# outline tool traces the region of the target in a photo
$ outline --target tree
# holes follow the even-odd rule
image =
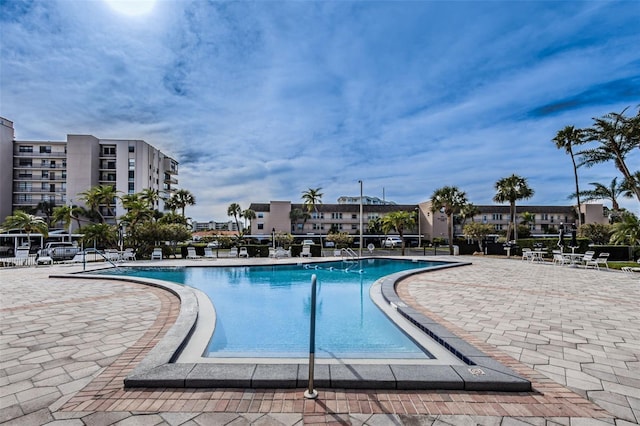
[[[118,240],[118,231],[116,226],[111,225],[104,223],[100,223],[98,224],[92,223],[81,228],[80,232],[83,234],[82,241],[85,247],[95,246],[95,247],[99,248],[116,247]]]
[[[611,225],[607,224],[590,223],[588,224],[584,224],[578,229],[578,233],[580,237],[587,238],[595,244],[605,244],[609,241],[612,230]]]
[[[51,201],[42,201],[37,204],[36,209],[36,213],[41,212],[45,216],[47,225],[51,226],[52,222],[51,221],[53,215],[53,211],[56,206],[55,202]]]
[[[405,229],[409,229],[414,227],[416,223],[415,216],[412,212],[404,211],[397,211],[389,213],[382,218],[382,229],[385,234],[393,230],[397,231],[402,242],[401,247],[401,253],[404,257],[405,251],[405,242],[403,237]]]
[[[516,215],[516,201],[524,199],[528,199],[532,197],[535,191],[528,186],[526,178],[525,178],[512,174],[511,176],[500,179],[495,183],[496,194],[493,198],[494,202],[501,203],[509,202],[510,206],[510,219],[506,234],[507,240],[510,240],[510,235],[512,228],[514,232],[514,240],[517,240]]]
[[[297,231],[295,230],[297,223],[301,220],[303,220],[303,229],[304,227],[304,223],[306,223],[306,220],[310,217],[309,213],[298,208],[295,208],[290,211],[289,216],[291,223],[292,232],[293,232]]]
[[[478,222],[472,222],[464,226],[463,231],[466,238],[477,240],[480,252],[484,251],[483,250],[482,242],[486,239],[486,237],[494,232],[494,229],[492,225]]]
[[[189,191],[185,189],[180,189],[171,197],[174,209],[181,209],[181,213],[184,218],[185,216],[185,209],[187,205],[191,206],[196,204],[196,200],[194,195]]]
[[[242,211],[241,215],[245,220],[245,228],[247,228],[247,219],[250,223],[257,218],[255,211],[251,209],[247,209]],[[249,229],[251,232],[251,225],[249,225]]]
[[[236,228],[239,233],[241,229],[239,225],[238,216],[240,216],[242,212],[241,206],[237,203],[232,203],[228,206],[227,211],[227,215],[234,218],[236,224]]]
[[[26,234],[30,245],[30,235],[33,231],[39,233],[46,237],[48,236],[48,226],[42,217],[29,214],[21,210],[16,210],[13,215],[7,216],[2,226],[6,229],[18,229],[25,232]]]
[[[435,190],[431,197],[432,204],[431,209],[433,213],[442,209],[447,217],[447,221],[450,256],[454,254],[453,249],[453,215],[458,213],[468,202],[465,193],[461,191],[455,186],[445,186]]]
[[[580,129],[577,129],[573,126],[567,126],[558,132],[553,140],[554,141],[558,149],[564,149],[566,153],[570,155],[573,167],[575,182],[575,192],[577,200],[578,220],[578,226],[581,226],[581,205],[578,175],[574,152],[573,151],[573,146],[584,143],[584,131]]]
[[[90,188],[90,189],[80,193],[81,198],[87,205],[91,211],[96,213],[99,217],[101,222],[105,224],[106,220],[100,209],[101,204],[105,206],[107,216],[113,216],[111,208],[118,196],[118,192],[114,185],[98,185]]]
[[[599,146],[580,151],[581,161],[580,165],[591,167],[597,164],[613,161],[616,167],[622,174],[625,180],[629,182],[636,197],[640,202],[640,182],[636,182],[634,174],[628,167],[625,161],[628,154],[640,148],[640,108],[636,116],[628,117],[624,116],[626,108],[620,113],[610,113],[600,118],[594,118],[593,126],[585,130],[585,140],[589,142],[599,142]]]
[[[374,235],[383,233],[382,228],[382,220],[380,217],[376,217],[369,220],[367,225],[367,229],[369,234],[374,234]]]
[[[633,197],[632,193],[624,182],[618,186],[617,177],[614,177],[608,186],[595,182],[588,183],[594,187],[592,190],[584,190],[579,194],[583,197],[584,201],[601,200],[607,200],[612,202],[612,210],[616,211],[620,210],[619,204],[617,200],[620,196],[629,198]]]
[[[146,202],[148,206],[151,210],[156,209],[158,201],[160,200],[160,195],[158,189],[148,188],[144,188],[139,195],[139,197],[142,201]]]
[[[302,193],[302,198],[303,202],[306,207],[308,213],[315,212],[317,216],[318,212],[317,205],[322,204],[322,198],[323,194],[319,191],[323,188],[319,187],[314,189],[310,188]],[[320,236],[320,243],[322,246],[322,239]]]
[[[470,202],[466,204],[461,208],[459,213],[462,219],[462,220],[461,224],[463,228],[465,224],[467,219],[470,218],[473,223],[473,219],[476,214],[480,214],[480,210],[474,204]]]
[[[612,244],[640,245],[640,222],[637,216],[629,212],[625,212],[622,217],[622,220],[612,225],[612,232],[610,240]]]
[[[535,224],[535,214],[533,213],[527,212],[523,212],[521,215],[521,224],[525,225],[534,224]]]

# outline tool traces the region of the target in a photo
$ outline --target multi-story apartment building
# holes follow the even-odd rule
[[[249,208],[255,211],[256,219],[252,221],[252,235],[268,235],[275,231],[300,235],[325,235],[331,231],[346,232],[353,235],[358,235],[360,231],[360,221],[359,204],[340,203],[336,204],[318,204],[307,218],[292,218],[292,212],[297,210],[306,211],[306,206],[302,204],[294,204],[289,201],[272,201],[268,203],[252,203]],[[419,221],[415,229],[405,230],[405,234],[428,240],[448,237],[446,215],[440,211],[432,212],[430,200],[417,204],[402,205],[398,204],[363,204],[363,234],[370,234],[368,227],[369,220],[383,217],[390,212],[405,211],[418,214]],[[576,219],[574,206],[518,206],[519,217],[518,224],[523,212],[535,213],[535,220],[529,225],[533,234],[543,234],[549,231],[556,232],[560,224],[573,224]],[[477,206],[479,213],[472,218],[468,218],[467,223],[474,221],[492,224],[497,234],[506,229],[509,222],[509,206],[503,205]],[[582,204],[583,223],[607,223],[608,219],[601,204]],[[462,225],[458,222],[454,227],[454,235],[463,235]]]
[[[238,232],[238,225],[240,226],[240,230],[244,229],[242,221],[239,221],[237,226],[236,221],[231,220],[224,222],[209,221],[207,222],[197,221],[192,221],[191,224],[195,232],[206,231],[231,231]]]
[[[147,189],[157,189],[162,198],[168,198],[177,187],[178,162],[142,140],[126,140],[100,139],[90,135],[68,135],[66,141],[27,141],[15,140],[13,128],[8,120],[2,119],[2,138],[0,142],[1,164],[3,179],[0,188],[0,204],[2,208],[2,220],[14,210],[36,208],[39,203],[46,201],[53,205],[63,205],[67,204],[82,205],[81,193],[97,185],[113,185],[120,194],[132,194]],[[109,221],[125,213],[121,205],[115,203],[110,213],[103,208],[101,212]],[[155,207],[161,210],[165,207],[161,199]]]

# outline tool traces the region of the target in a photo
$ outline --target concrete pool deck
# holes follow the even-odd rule
[[[123,389],[123,379],[170,328],[178,315],[178,298],[162,290],[130,283],[99,280],[48,278],[52,274],[81,271],[82,265],[0,269],[0,384],[0,423],[31,424],[287,424],[537,424],[637,424],[640,417],[640,292],[640,279],[619,272],[576,269],[504,259],[460,257],[438,259],[471,261],[474,265],[412,276],[398,286],[402,299],[416,310],[439,320],[440,324],[533,382],[533,392],[341,390],[318,388],[320,395],[316,401],[304,400],[301,389]],[[154,265],[189,264],[183,260],[148,263]],[[212,264],[238,264],[237,259],[219,259]],[[204,265],[210,261],[196,260],[190,264]]]

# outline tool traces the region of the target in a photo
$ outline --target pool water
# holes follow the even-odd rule
[[[319,263],[315,264],[235,267],[195,267],[168,269],[156,268],[120,268],[109,272],[171,281],[197,288],[207,294],[215,307],[216,321],[214,333],[208,347],[208,356],[230,358],[238,357],[285,358],[307,356],[309,351],[309,333],[311,290],[311,276],[317,275],[316,332],[315,354],[317,358],[366,358],[429,359],[433,356],[417,345],[381,312],[369,297],[369,288],[379,278],[399,271],[441,265],[442,262],[409,261],[385,259],[366,259],[355,265],[339,262]]]

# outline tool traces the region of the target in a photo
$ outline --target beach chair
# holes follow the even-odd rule
[[[204,258],[211,258],[215,259],[216,257],[212,250],[213,249],[209,247],[205,247],[204,250]]]
[[[586,251],[584,255],[581,259],[581,263],[584,264],[585,268],[587,268],[592,261],[595,253],[595,251]]]
[[[311,246],[309,245],[304,245],[300,254],[300,257],[311,257]]]
[[[269,250],[269,257],[271,258],[275,258],[276,256],[276,249],[272,247],[270,247]]]
[[[243,257],[248,258],[249,256],[248,252],[246,247],[241,247],[238,255],[239,257]]]
[[[154,249],[151,255],[151,260],[161,260],[163,259],[162,250],[161,248],[154,248]]]
[[[197,259],[201,256],[198,256],[196,253],[195,247],[187,247],[187,252],[186,259]]]
[[[552,251],[553,259],[553,264],[563,266],[565,263],[565,258],[563,255],[562,251],[558,250],[554,250]]]
[[[84,252],[80,251],[78,252],[77,252],[71,260],[64,261],[63,263],[84,263],[85,261],[86,260],[88,261],[90,259],[86,259],[86,258],[86,254]]]
[[[229,252],[228,257],[238,257],[238,251],[237,247],[232,247]]]
[[[533,261],[534,259],[534,255],[531,249],[532,248],[523,248],[522,251],[522,259],[520,260],[527,261]]]
[[[105,260],[112,262],[116,262],[120,261],[120,253],[116,250],[109,249],[105,250],[104,255]]]

